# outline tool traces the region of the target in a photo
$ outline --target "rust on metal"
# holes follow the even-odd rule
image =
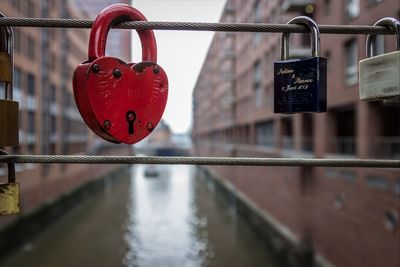
[[[9,183],[5,184],[0,184],[0,215],[5,215],[19,213],[20,211],[20,193],[19,195],[20,190],[19,183]]]
[[[9,83],[12,82],[12,64],[11,55],[5,52],[0,52],[0,81]]]

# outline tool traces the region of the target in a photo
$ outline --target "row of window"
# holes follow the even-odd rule
[[[34,60],[36,56],[36,44],[35,40],[30,34],[26,34],[23,30],[19,28],[15,28],[14,31],[14,47],[15,51],[22,54],[30,59]]]
[[[395,195],[400,195],[400,180],[396,181],[395,182],[392,188],[391,188],[389,180],[385,176],[371,173],[365,177],[366,186],[369,188],[376,189],[384,191],[392,191]],[[325,172],[325,177],[332,179],[340,179],[345,182],[353,184],[357,182],[357,172],[347,169],[330,168],[326,168],[324,172]]]
[[[36,81],[35,76],[31,73],[30,72],[24,73],[20,68],[16,67],[14,69],[14,78],[13,82],[14,90],[14,94],[19,94],[23,89],[21,88],[27,88],[26,92],[29,96],[33,96],[35,95],[36,87]]]
[[[347,18],[352,19],[357,18],[360,13],[360,0],[346,0],[345,3],[345,14]],[[330,6],[332,1],[328,0],[325,0],[324,11],[325,15],[331,14],[330,13]],[[374,5],[384,1],[382,0],[368,0],[368,4],[370,5]]]
[[[29,17],[37,17],[36,12],[37,10],[34,2],[36,1],[32,0],[23,0],[25,1],[19,0],[9,0],[9,4],[13,7],[19,12],[23,13],[24,16]],[[51,2],[54,0],[50,1]]]
[[[263,147],[275,148],[278,140],[277,134],[281,135],[281,148],[284,150],[294,150],[294,134],[300,135],[300,149],[305,152],[314,152],[314,136],[319,133],[314,133],[315,125],[313,114],[301,114],[301,123],[302,125],[300,133],[295,133],[294,128],[294,121],[292,117],[283,117],[279,119],[280,125],[280,132],[276,133],[276,122],[278,121],[273,119],[264,121],[256,122],[254,126],[254,141],[252,141],[250,127],[248,123],[247,126],[237,126],[228,128],[222,131],[212,132],[204,137],[211,140],[223,143],[252,144]],[[373,103],[370,107],[380,116],[373,119],[378,121],[380,117],[385,117],[385,120],[381,120],[374,126],[381,130],[368,142],[368,154],[374,157],[381,158],[400,158],[400,126],[391,122],[400,120],[400,107],[394,106],[386,106]],[[357,155],[358,132],[357,134],[356,112],[354,108],[349,107],[340,109],[332,110],[328,113],[329,121],[329,131],[333,132],[328,140],[326,154],[352,155]]]

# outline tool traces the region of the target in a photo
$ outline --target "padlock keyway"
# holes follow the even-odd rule
[[[134,123],[136,119],[136,116],[135,112],[131,111],[128,111],[126,114],[126,119],[128,123],[128,134],[134,134]]]

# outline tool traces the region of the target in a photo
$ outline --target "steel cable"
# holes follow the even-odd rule
[[[173,164],[196,165],[220,165],[243,166],[292,166],[315,167],[363,167],[386,168],[400,168],[400,160],[355,159],[313,159],[291,158],[243,158],[237,157],[233,158],[229,157],[158,157],[136,156],[106,156],[72,155],[0,155],[0,162],[29,163],[53,163],[76,164]],[[185,22],[165,22],[138,21],[134,22],[125,22],[115,25],[114,28],[131,29],[178,30],[195,31],[215,31],[238,32],[279,32],[283,33],[288,32],[307,32],[307,29],[299,25],[277,24],[247,23],[207,23]],[[91,28],[93,20],[77,19],[33,18],[0,18],[0,25],[24,27],[74,28]],[[385,27],[377,26],[355,25],[319,25],[320,32],[330,34],[394,34],[394,31]]]
[[[131,21],[117,24],[112,28],[131,29],[143,29],[166,30],[204,31],[246,32],[279,32],[283,33],[290,32],[296,33],[307,32],[306,28],[300,25],[253,23],[211,23],[189,22],[167,22],[145,21]],[[0,18],[0,25],[8,26],[29,27],[67,28],[91,28],[93,20],[83,19],[70,19],[48,18],[17,18],[8,17],[4,18]],[[394,31],[386,27],[378,26],[356,25],[319,25],[320,33],[331,34],[394,34]]]
[[[0,155],[0,162],[29,163],[55,163],[78,164],[159,164],[182,165],[219,165],[242,166],[291,166],[314,167],[355,167],[392,168],[400,168],[400,160],[359,159],[316,159],[294,158],[267,158],[221,157],[173,157],[165,156],[161,157],[155,156],[103,156],[81,155]]]

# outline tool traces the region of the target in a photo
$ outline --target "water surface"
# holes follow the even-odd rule
[[[26,245],[3,262],[1,266],[13,267],[22,266],[62,267],[67,266],[137,266],[143,267],[166,266],[268,266],[272,267],[279,266],[273,259],[268,249],[253,230],[237,214],[233,203],[229,203],[220,198],[212,183],[197,173],[195,167],[185,166],[156,166],[161,175],[154,177],[144,177],[145,165],[132,167],[130,175],[108,180],[104,189],[90,197],[56,223],[47,229],[36,239]]]

